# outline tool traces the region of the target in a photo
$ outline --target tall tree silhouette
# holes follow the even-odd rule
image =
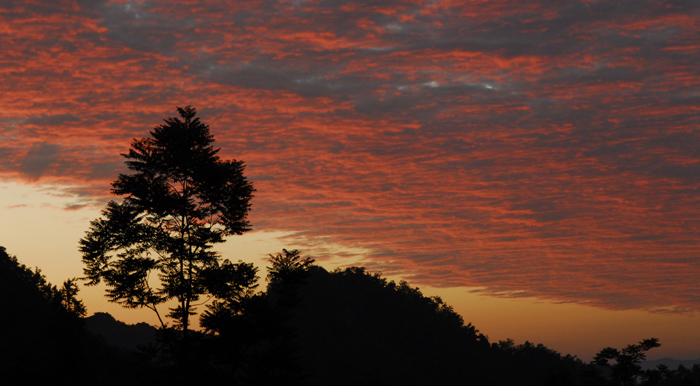
[[[193,107],[177,108],[180,117],[170,117],[152,131],[149,138],[135,139],[128,153],[122,154],[132,174],[121,174],[112,185],[112,193],[125,197],[121,203],[110,201],[101,218],[91,222],[90,228],[80,243],[88,285],[94,285],[104,280],[108,286],[107,295],[110,300],[128,308],[145,307],[154,310],[165,327],[156,306],[170,299],[177,299],[177,306],[170,308],[170,316],[186,338],[195,303],[203,294],[218,295],[222,288],[247,288],[250,283],[240,286],[233,284],[241,275],[226,275],[240,272],[210,249],[214,244],[223,242],[226,236],[239,235],[251,229],[247,217],[254,188],[243,174],[245,165],[242,161],[225,161],[220,159],[208,126],[200,121]],[[238,268],[247,272],[251,267],[239,262]],[[149,274],[155,271],[159,281]]]

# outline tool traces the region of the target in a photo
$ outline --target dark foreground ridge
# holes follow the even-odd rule
[[[85,310],[73,292],[51,286],[37,270],[30,270],[0,248],[0,304],[5,312],[1,320],[0,384],[147,385],[213,384],[242,385],[616,385],[700,385],[700,367],[681,368],[677,371],[661,368],[645,372],[632,366],[622,368],[613,359],[600,366],[583,363],[575,357],[564,356],[543,346],[529,343],[517,346],[511,341],[491,342],[438,297],[429,298],[405,282],[396,283],[356,267],[331,272],[312,264],[291,264],[280,259],[270,267],[270,284],[265,291],[237,301],[218,305],[202,315],[202,325],[206,333],[191,333],[186,341],[173,328],[157,329],[145,324],[127,325],[102,312],[84,319]],[[607,348],[600,353],[623,362],[625,352]],[[646,345],[630,345],[638,348],[639,359],[657,341],[645,339]],[[294,260],[299,256],[285,251]]]

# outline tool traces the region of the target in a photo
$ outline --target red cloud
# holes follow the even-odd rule
[[[83,195],[104,196],[121,167],[120,153],[179,106],[192,104],[212,129],[224,157],[244,159],[257,190],[252,221],[258,229],[283,230],[372,251],[358,259],[373,268],[413,277],[415,281],[444,286],[477,286],[499,296],[534,296],[592,304],[607,308],[700,309],[698,277],[698,175],[698,64],[697,5],[661,9],[651,2],[554,4],[543,10],[540,2],[442,2],[430,6],[409,2],[388,3],[373,8],[354,4],[244,2],[233,7],[227,2],[172,2],[94,2],[81,7],[64,5],[9,8],[0,11],[0,27],[7,48],[1,52],[0,173],[7,178],[58,181],[87,187]]]

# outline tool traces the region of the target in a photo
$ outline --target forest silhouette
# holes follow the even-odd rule
[[[663,385],[700,385],[700,367],[644,370],[640,366],[648,350],[659,346],[658,339],[650,338],[621,349],[603,348],[591,364],[531,342],[517,345],[510,340],[492,342],[438,297],[427,297],[403,280],[397,284],[359,266],[328,271],[297,250],[285,250],[269,256],[266,289],[259,290],[259,268],[244,262],[232,263],[211,250],[213,245],[252,229],[247,218],[255,188],[244,176],[244,162],[221,160],[207,125],[197,118],[195,109],[187,105],[150,132],[150,137],[134,140],[128,153],[123,154],[130,174],[120,174],[111,189],[122,201],[111,201],[80,242],[86,285],[106,282],[108,300],[129,308],[150,308],[161,322],[158,328],[142,324],[128,326],[101,312],[86,319],[87,311],[78,296],[77,280],[66,280],[60,288],[48,283],[38,269],[30,270],[0,246],[0,332],[1,336],[0,377],[1,384],[180,385],[224,383],[232,385]],[[191,328],[202,297],[210,298],[199,316],[200,332]],[[170,301],[176,303],[167,315],[161,315],[158,308]]]
[[[301,265],[288,264],[302,259],[298,251],[283,251],[270,259],[268,271],[271,276],[267,288],[241,302],[239,312],[202,317],[203,332],[191,331],[186,344],[181,333],[172,327],[158,328],[143,324],[127,325],[102,312],[86,318],[82,304],[74,292],[68,292],[47,282],[39,270],[30,270],[0,246],[0,303],[5,311],[1,320],[0,380],[2,384],[147,385],[209,384],[219,382],[234,385],[700,385],[700,366],[641,370],[644,352],[659,344],[656,340],[646,340],[619,350],[605,347],[591,364],[569,355],[562,355],[542,345],[528,342],[518,345],[509,340],[492,342],[437,297],[427,297],[406,282],[392,282],[359,266],[329,271],[307,260]]]

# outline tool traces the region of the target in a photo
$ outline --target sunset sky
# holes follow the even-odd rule
[[[0,6],[0,244],[26,265],[40,267],[54,284],[83,274],[78,242],[110,197],[110,183],[125,169],[121,153],[182,106],[192,105],[210,128],[222,158],[246,161],[246,174],[257,190],[250,219],[255,231],[219,247],[225,258],[255,262],[264,270],[264,254],[297,247],[326,267],[361,265],[440,296],[493,341],[510,337],[519,343],[529,340],[587,360],[604,346],[621,346],[654,336],[662,340],[650,357],[700,358],[700,4],[697,0],[645,1],[318,1],[81,0],[5,1]],[[90,312],[108,311],[126,322],[155,321],[146,311],[121,310],[104,299],[102,287],[81,290]]]

